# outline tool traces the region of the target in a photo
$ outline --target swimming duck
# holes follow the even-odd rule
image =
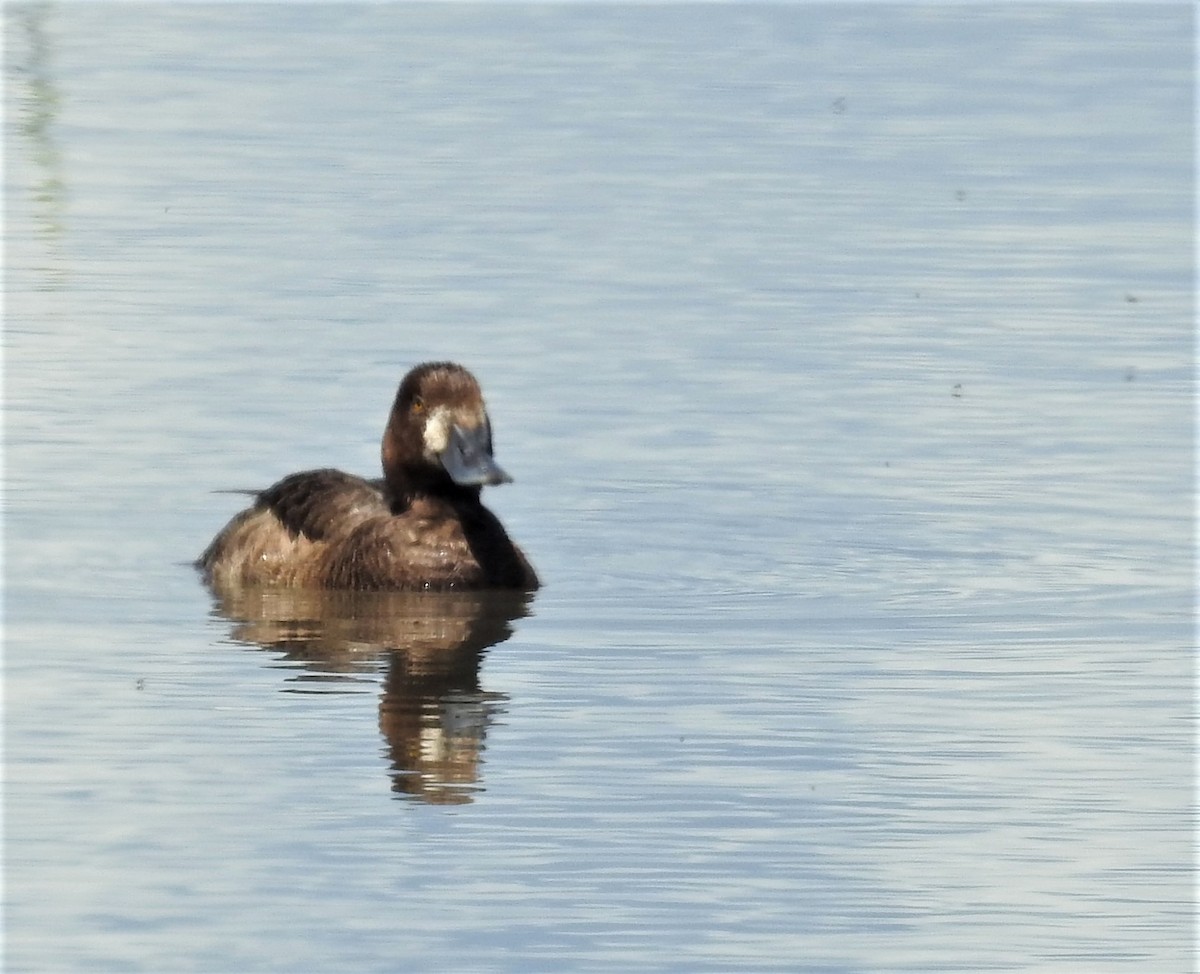
[[[510,539],[499,521],[480,501],[482,487],[511,481],[493,457],[491,428],[479,384],[469,371],[453,362],[434,362],[415,366],[401,381],[382,440],[383,479],[369,480],[329,468],[296,473],[255,494],[254,505],[232,518],[195,563],[211,586],[226,589],[241,585],[271,585],[357,590],[478,589],[488,588],[535,589],[540,583],[526,556]]]

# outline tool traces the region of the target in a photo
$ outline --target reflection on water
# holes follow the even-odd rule
[[[60,97],[53,70],[46,20],[50,7],[44,4],[16,6],[8,15],[21,37],[24,57],[14,68],[13,75],[21,81],[14,89],[19,132],[26,142],[28,154],[36,170],[28,190],[33,204],[34,225],[43,239],[54,240],[62,232],[65,191],[60,150],[53,136],[53,127],[59,113]],[[56,279],[64,262],[58,260],[50,260],[46,269],[48,279]]]
[[[507,591],[418,593],[332,592],[286,589],[241,588],[216,592],[215,611],[233,622],[232,638],[277,652],[300,671],[292,684],[330,683],[385,671],[378,723],[389,752],[395,793],[437,805],[467,803],[479,787],[481,758],[488,724],[507,698],[480,688],[479,669],[486,650],[512,636],[514,621],[528,614],[532,595]]]

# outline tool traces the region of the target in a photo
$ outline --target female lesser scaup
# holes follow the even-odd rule
[[[411,370],[401,382],[382,441],[383,479],[370,481],[329,468],[293,474],[257,494],[255,504],[232,519],[196,562],[208,582],[217,588],[266,584],[332,589],[379,590],[511,588],[533,590],[540,584],[532,566],[480,499],[482,486],[511,481],[493,459],[491,429],[478,382],[465,368],[451,362],[425,363]]]

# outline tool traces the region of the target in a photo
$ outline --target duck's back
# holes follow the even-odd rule
[[[364,521],[389,513],[381,485],[336,470],[324,469],[293,474],[257,494],[254,505],[237,515],[220,532],[196,562],[208,581],[216,585],[246,584],[312,585],[324,552],[343,541]]]
[[[476,500],[456,504],[440,499],[421,498],[396,511],[382,483],[327,469],[294,474],[258,494],[254,505],[234,518],[197,561],[209,582],[216,586],[247,585],[285,585],[335,589],[394,590],[432,588],[537,587],[537,578],[524,555],[513,544],[496,518]]]
[[[314,541],[326,541],[344,537],[365,519],[390,513],[382,481],[371,481],[333,469],[321,469],[292,474],[258,494],[258,506],[268,509],[288,532],[303,535]]]

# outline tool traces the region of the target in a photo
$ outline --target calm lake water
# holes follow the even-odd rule
[[[1189,971],[1193,956],[1194,5],[195,5],[17,4],[5,6],[5,969],[13,972],[522,971]],[[402,372],[426,358],[460,359],[482,379],[510,485],[487,495],[547,583],[533,599],[442,595],[320,599],[299,592],[215,600],[189,564],[252,488],[316,465],[374,475],[384,418]]]

